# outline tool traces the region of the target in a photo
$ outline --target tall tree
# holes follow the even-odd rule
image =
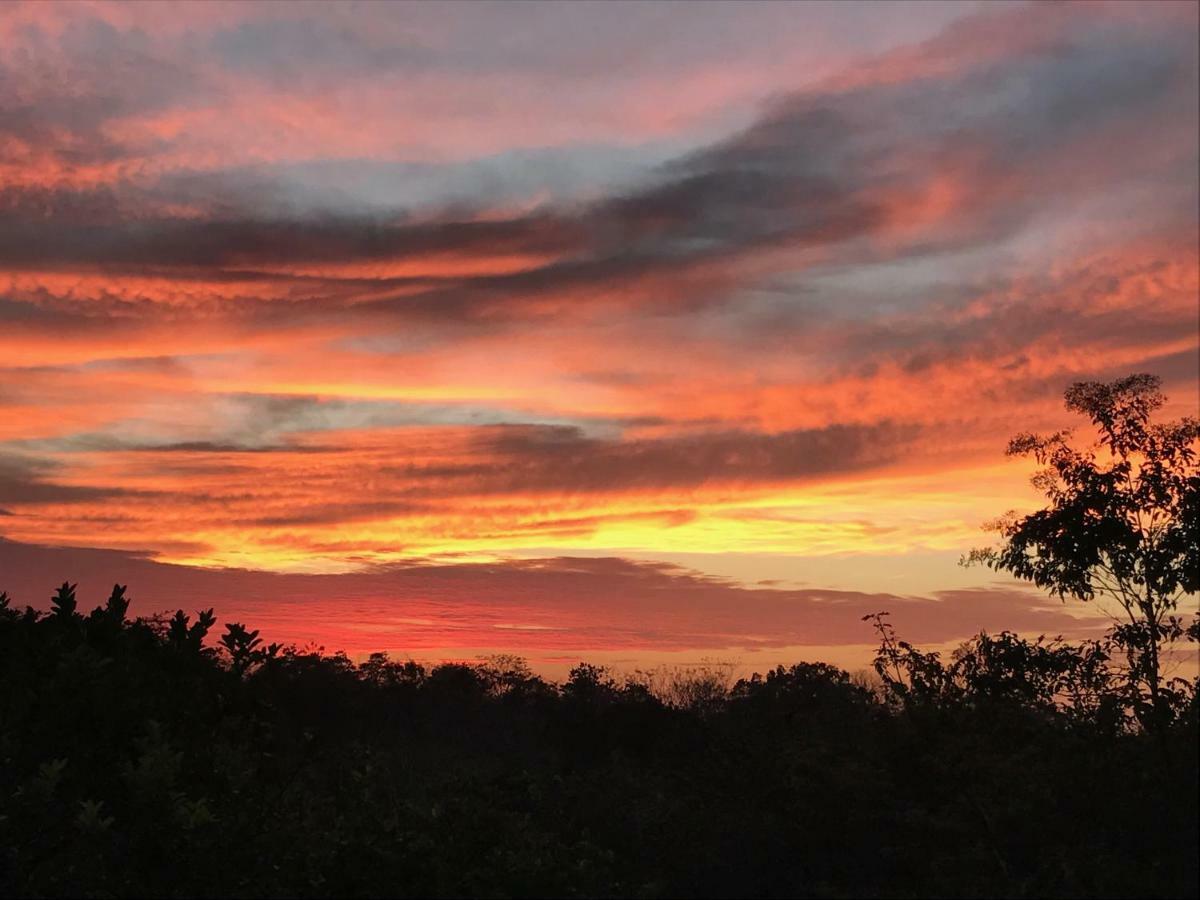
[[[1150,418],[1165,402],[1159,377],[1139,373],[1108,383],[1079,381],[1064,392],[1067,410],[1088,416],[1097,431],[1096,441],[1083,447],[1072,446],[1070,430],[1047,435],[1019,434],[1008,445],[1009,456],[1032,456],[1042,467],[1031,480],[1049,501],[1046,507],[1023,517],[1011,512],[990,526],[1002,537],[998,547],[972,551],[965,562],[979,562],[1030,581],[1058,596],[1090,601],[1101,597],[1115,601],[1121,612],[1111,636],[1127,657],[1136,713],[1146,727],[1159,727],[1171,716],[1172,694],[1163,683],[1163,649],[1184,634],[1185,625],[1175,613],[1182,598],[1200,592],[1200,468],[1197,464],[1200,421],[1192,417],[1156,424]]]

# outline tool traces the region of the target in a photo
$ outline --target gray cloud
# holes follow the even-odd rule
[[[544,254],[555,259],[532,270],[510,275],[371,281],[372,289],[403,288],[395,297],[355,304],[354,315],[418,316],[448,321],[521,316],[544,300],[583,290],[617,298],[647,279],[681,279],[677,290],[653,289],[639,304],[686,307],[735,301],[744,278],[725,282],[713,270],[751,253],[777,248],[826,248],[825,266],[869,264],[881,253],[922,257],[1004,241],[1037,216],[1063,213],[1088,193],[1134,183],[1195,195],[1195,138],[1183,140],[1170,170],[1141,168],[1142,132],[1195,133],[1196,115],[1191,93],[1196,63],[1194,33],[1123,29],[1099,17],[1096,23],[1055,11],[1019,10],[960,23],[952,36],[968,47],[991,27],[1044,28],[1047,36],[1010,55],[973,60],[936,39],[921,52],[950,54],[954,63],[937,75],[837,89],[810,89],[774,102],[760,120],[738,135],[663,165],[652,182],[582,207],[549,208],[488,222],[424,216],[418,223],[405,213],[262,219],[253,214],[255,199],[277,196],[278,190],[242,174],[243,213],[196,221],[138,215],[136,195],[13,192],[0,206],[0,259],[11,266],[102,266],[116,270],[237,270],[240,277],[273,277],[272,266],[413,258],[444,252]],[[895,225],[888,195],[950,175],[970,192],[942,223],[876,247],[876,239]],[[344,315],[361,286],[324,279],[290,305],[238,306],[248,320]]]
[[[598,493],[700,486],[706,484],[766,484],[809,479],[826,475],[873,468],[891,461],[919,434],[916,427],[886,423],[874,426],[834,426],[818,429],[802,429],[769,434],[734,431],[652,439],[612,439],[589,436],[576,427],[500,426],[480,430],[471,463],[439,463],[382,467],[381,474],[397,478],[397,487],[412,492],[432,491],[435,495],[510,493]]]
[[[0,504],[13,507],[29,505],[83,503],[118,499],[135,495],[140,493],[118,488],[79,486],[56,483],[51,477],[59,464],[45,459],[7,454],[0,454]],[[9,509],[8,515],[15,514]]]

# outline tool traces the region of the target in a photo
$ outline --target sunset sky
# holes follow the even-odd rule
[[[983,628],[1087,634],[1090,613],[956,561],[987,539],[984,520],[1037,503],[1026,465],[1002,455],[1013,432],[1079,425],[1060,400],[1070,382],[1146,371],[1162,376],[1172,415],[1198,408],[1198,4],[810,3],[37,4],[0,6],[0,589],[39,607],[65,578],[96,604],[114,581],[128,583],[135,613],[210,605],[278,640],[432,658],[520,652],[549,673],[581,658],[627,666],[715,657],[754,667],[806,658],[861,665],[872,636],[860,616],[884,608],[909,639],[947,646]]]

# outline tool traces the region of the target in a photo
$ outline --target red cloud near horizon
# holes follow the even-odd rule
[[[53,586],[46,578],[56,572],[78,585],[81,607],[100,604],[114,582],[130,585],[131,616],[214,607],[222,621],[242,621],[262,630],[266,639],[301,645],[316,643],[357,655],[381,650],[418,655],[517,650],[543,658],[569,653],[622,652],[646,658],[685,651],[696,655],[771,654],[871,644],[874,636],[862,616],[885,610],[907,639],[934,645],[963,640],[981,631],[1006,629],[1081,637],[1097,634],[1105,620],[1085,608],[1073,608],[1014,584],[936,592],[932,597],[824,589],[751,588],[675,566],[610,558],[562,558],[386,566],[348,574],[312,575],[176,566],[117,551],[38,547],[0,541],[0,567],[13,602],[46,609]]]

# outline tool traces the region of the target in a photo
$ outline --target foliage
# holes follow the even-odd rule
[[[1186,623],[1174,614],[1182,597],[1200,592],[1200,467],[1197,455],[1200,420],[1188,417],[1169,423],[1153,423],[1150,416],[1164,405],[1160,378],[1137,373],[1110,383],[1079,382],[1065,392],[1066,409],[1087,416],[1098,431],[1095,443],[1080,449],[1069,443],[1070,431],[1047,435],[1019,434],[1009,444],[1008,455],[1032,456],[1042,468],[1031,481],[1045,496],[1049,505],[1029,515],[1008,514],[992,526],[1003,539],[998,547],[973,551],[966,562],[979,562],[1029,581],[1061,597],[1089,601],[1101,597],[1115,602],[1123,615],[1109,636],[1127,660],[1130,689],[1137,695],[1136,714],[1150,728],[1161,726],[1182,699],[1172,685],[1163,683],[1162,664],[1169,647],[1183,637]]]
[[[362,663],[318,650],[264,646],[258,632],[231,622],[217,641],[213,611],[128,621],[124,587],[85,617],[67,583],[48,614],[0,603],[0,896],[810,896],[1195,896],[1197,889],[1196,686],[1185,684],[1157,736],[1138,728],[1124,672],[1106,665],[1112,645],[980,634],[946,660],[901,641],[880,614],[879,691],[830,665],[804,663],[737,680],[724,664],[622,677],[582,662],[562,685],[548,684],[513,656],[429,667],[375,653]]]

